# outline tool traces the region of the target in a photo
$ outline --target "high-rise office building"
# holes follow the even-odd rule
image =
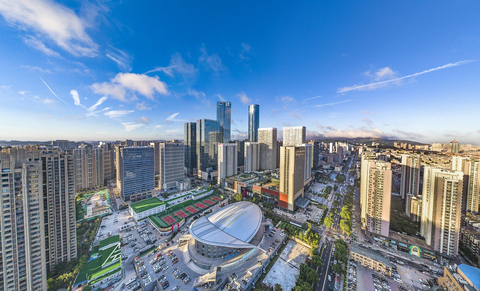
[[[258,142],[245,142],[244,157],[244,172],[249,172],[256,171],[260,169],[260,152],[261,144]]]
[[[259,105],[257,104],[250,104],[248,108],[248,140],[251,142],[258,142],[258,133],[260,116],[259,113]]]
[[[304,181],[306,181],[310,179],[312,175],[312,157],[313,149],[312,145],[307,143],[308,144],[306,144],[301,145],[305,147],[305,162],[304,177]]]
[[[420,222],[421,218],[422,204],[422,195],[416,196],[412,194],[407,194],[406,213],[406,214],[416,222]]]
[[[277,150],[278,152],[277,143],[277,128],[258,128],[258,141],[260,144],[260,163],[259,168],[265,170],[269,170],[277,168]]]
[[[369,161],[368,172],[368,179],[366,209],[366,228],[369,232],[378,234],[389,237],[390,213],[392,178],[392,172],[390,163],[378,160],[373,161]]]
[[[293,127],[284,127],[283,130],[283,146],[295,146],[299,144],[305,144],[306,142],[306,127],[304,126],[297,126]]]
[[[462,215],[465,215],[466,211],[477,212],[479,210],[478,206],[480,201],[479,196],[480,186],[479,188],[480,172],[480,162],[472,158],[454,156],[452,159],[452,171],[460,171],[464,173],[463,182],[463,186],[462,211]]]
[[[0,290],[47,290],[47,272],[46,263],[44,211],[43,184],[43,175],[42,162],[38,159],[34,161],[20,161],[9,155],[0,155],[0,164],[2,191],[2,197],[0,201],[1,240],[0,247]]]
[[[74,162],[75,168],[75,190],[94,188],[104,184],[105,180],[104,159],[104,150],[102,147],[85,144],[80,144],[77,148],[73,149]]]
[[[328,149],[330,154],[333,154],[334,152],[334,145],[331,141],[328,145]]]
[[[220,129],[222,133],[222,143],[226,143],[230,142],[231,138],[231,103],[227,101],[217,101],[217,121],[218,121],[220,125]]]
[[[197,149],[196,144],[197,140],[196,133],[196,127],[197,123],[193,122],[189,122],[184,124],[184,134],[185,156],[185,163],[186,171],[188,176],[195,175],[197,174]]]
[[[237,145],[234,143],[220,143],[218,146],[218,184],[222,185],[225,178],[237,174]]]
[[[454,153],[459,153],[460,147],[460,146],[459,142],[455,139],[451,142],[451,152]]]
[[[60,148],[63,151],[72,150],[75,146],[75,142],[74,142],[67,140],[54,140],[56,141],[51,141],[51,145],[54,147]]]
[[[143,199],[152,197],[155,187],[155,183],[154,148],[150,147],[143,147],[133,146],[131,147],[119,147],[117,153],[117,187],[120,193],[121,198],[126,202],[132,201],[133,202],[139,201]]]
[[[452,256],[456,256],[458,252],[458,248],[461,218],[461,210],[463,186],[463,173],[458,171],[453,171],[424,165],[423,180],[422,208],[421,217],[420,234],[424,237],[427,244],[437,251]]]
[[[282,146],[280,149],[280,181],[279,190],[280,194],[279,201],[279,205],[285,205],[289,211],[294,211],[295,207],[295,200],[304,194],[304,181],[305,159],[305,146]]]
[[[403,154],[401,162],[401,175],[400,194],[402,199],[406,200],[408,194],[412,194],[414,196],[419,196],[421,159],[420,155],[411,155]]]
[[[180,143],[160,143],[159,148],[159,176],[160,178],[159,183],[161,190],[169,190],[177,187],[178,183],[185,179],[184,168],[185,161],[184,160],[185,156],[184,154],[185,152],[184,145]]]
[[[218,144],[222,139],[219,122],[214,120],[206,119],[197,120],[196,129],[196,140],[197,162],[197,174],[201,174],[201,171],[205,172],[209,168],[213,168],[217,167],[217,154]]]

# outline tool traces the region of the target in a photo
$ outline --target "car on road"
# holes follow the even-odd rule
[[[328,280],[331,281],[331,275],[328,275]]]

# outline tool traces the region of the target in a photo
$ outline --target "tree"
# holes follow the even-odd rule
[[[334,185],[334,191],[337,191],[338,187],[338,185]]]
[[[294,291],[312,291],[312,287],[308,283],[299,278],[297,280],[296,285],[294,289]]]
[[[83,288],[82,291],[92,291],[93,290],[91,286],[87,286]]]
[[[333,224],[333,220],[329,215],[327,218],[326,216],[324,223],[327,228],[331,228]]]
[[[242,201],[243,198],[241,193],[238,193],[233,196],[233,197],[236,202],[238,202]]]
[[[342,174],[338,175],[336,177],[336,182],[338,183],[342,183],[346,181],[346,177]]]
[[[341,264],[337,262],[333,267],[333,270],[335,273],[341,275],[339,274],[344,274],[345,272]]]
[[[316,267],[320,267],[323,263],[323,261],[320,256],[316,255],[313,255],[312,258],[311,263],[312,261],[312,265]]]
[[[344,219],[343,218],[340,222],[340,227],[347,235],[351,235],[352,231],[350,222]]]
[[[274,290],[277,291],[283,291],[283,290],[282,286],[278,283],[276,283],[274,287]]]

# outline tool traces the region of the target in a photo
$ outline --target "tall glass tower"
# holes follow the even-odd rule
[[[223,143],[228,143],[231,139],[231,102],[219,101],[217,101],[217,121],[218,121],[220,125],[220,129],[222,133],[223,139]]]
[[[217,164],[217,155],[218,143],[222,143],[223,140],[221,135],[220,126],[219,122],[215,120],[205,119],[197,120],[196,129],[196,140],[197,162],[197,167],[198,171],[206,171],[207,168],[216,168]]]
[[[259,105],[257,104],[251,104],[253,105],[249,105],[248,114],[248,138],[250,142],[258,142],[258,138],[259,118]]]

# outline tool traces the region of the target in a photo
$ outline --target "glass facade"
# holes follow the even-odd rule
[[[206,171],[207,168],[215,168],[217,165],[217,151],[218,143],[222,143],[222,138],[220,130],[220,125],[218,121],[206,119],[202,119],[197,121],[196,127],[197,163],[197,167],[199,171]]]
[[[189,122],[184,124],[184,134],[185,156],[185,166],[187,170],[187,175],[192,175],[196,174],[197,163],[197,159],[196,142],[197,142],[196,135],[196,122]]]
[[[133,202],[147,198],[150,198],[155,186],[154,152],[154,147],[125,147],[121,149],[120,164],[121,186],[121,196],[124,201],[131,201]]]
[[[222,131],[222,143],[226,143],[230,142],[231,138],[231,102],[219,101],[217,103],[217,121],[219,122],[221,133]]]
[[[248,137],[249,141],[254,142],[258,142],[258,138],[259,120],[259,105],[257,104],[251,104],[253,105],[249,105],[248,124]]]

